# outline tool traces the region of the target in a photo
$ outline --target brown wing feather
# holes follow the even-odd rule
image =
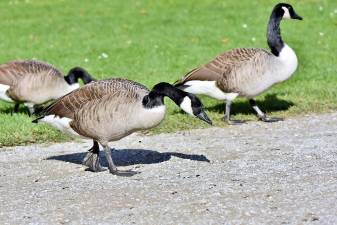
[[[262,49],[252,48],[238,48],[224,53],[218,56],[214,59],[208,63],[187,73],[183,78],[175,83],[177,85],[181,85],[189,81],[195,80],[210,81],[214,81],[212,80],[218,81],[222,79],[226,79],[226,76],[230,75],[232,70],[245,64],[254,59],[258,54],[262,52],[270,54],[266,51]]]
[[[31,60],[24,60],[20,61],[14,61],[0,65],[0,83],[3,84],[11,86],[16,84],[21,78],[23,76],[31,75],[50,74],[50,75],[63,77],[63,74],[53,66],[47,63],[39,61]]]
[[[138,83],[129,80],[119,78],[104,80],[90,83],[60,98],[54,103],[48,107],[42,112],[42,116],[49,115],[56,115],[61,117],[65,117],[73,119],[75,115],[84,105],[89,103],[89,102],[101,99],[106,95],[113,96],[116,98],[122,98],[125,102],[129,101],[133,101],[138,98],[141,98],[136,90],[140,89],[147,92],[148,90],[146,87]]]

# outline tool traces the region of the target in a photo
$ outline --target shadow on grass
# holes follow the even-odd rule
[[[170,160],[172,156],[178,157],[179,158],[191,160],[195,161],[210,162],[208,158],[205,155],[187,154],[175,152],[166,152],[162,153],[155,151],[151,150],[135,149],[122,149],[120,150],[116,150],[112,151],[112,157],[114,162],[116,166],[128,166],[138,164],[150,164],[159,163]],[[82,153],[75,153],[48,157],[47,160],[58,160],[77,164],[81,164],[87,152]],[[108,165],[107,161],[106,161],[104,152],[101,151],[100,154],[101,165],[107,167]]]
[[[283,100],[278,98],[276,94],[269,94],[265,96],[264,100],[256,100],[257,104],[261,110],[268,113],[269,112],[283,111],[287,110],[292,106],[295,104],[291,101]],[[231,115],[242,114],[255,114],[255,112],[252,108],[247,99],[247,101],[236,102],[234,101],[231,108]],[[223,115],[225,107],[225,103],[220,101],[216,105],[205,107],[206,110],[212,112],[217,112]],[[182,113],[183,112],[179,110],[175,110],[174,114],[178,113]]]
[[[11,114],[11,115],[15,114],[14,111],[14,104],[10,104],[9,106],[4,106],[0,107],[0,113],[7,114]],[[22,104],[21,103],[18,109],[18,114],[27,114],[25,115],[29,116],[29,111],[27,107]],[[45,105],[39,105],[34,107],[35,113],[35,114],[39,114],[44,109]]]

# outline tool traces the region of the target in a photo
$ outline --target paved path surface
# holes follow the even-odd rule
[[[270,124],[259,122],[225,128],[214,128],[151,136],[133,135],[112,144],[117,149],[113,154],[115,160],[121,170],[131,169],[140,173],[129,177],[115,176],[106,172],[96,173],[88,172],[80,163],[92,142],[58,144],[47,146],[37,145],[4,149],[0,149],[0,224],[337,224],[337,112],[323,115],[288,119],[286,121]]]

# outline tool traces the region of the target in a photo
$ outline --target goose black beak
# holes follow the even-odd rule
[[[197,115],[196,116],[196,117],[205,122],[209,124],[210,125],[212,125],[212,122],[204,111],[202,111]]]
[[[295,13],[290,17],[293,19],[303,20],[303,18]]]

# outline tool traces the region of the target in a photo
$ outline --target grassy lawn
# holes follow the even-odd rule
[[[1,34],[0,39],[0,63],[18,59],[37,59],[50,62],[66,73],[72,66],[82,66],[98,79],[113,77],[125,77],[142,83],[150,87],[161,81],[173,82],[191,69],[208,61],[218,54],[235,47],[258,47],[267,48],[266,39],[266,26],[272,8],[277,1],[260,0],[222,1],[215,0],[185,1],[176,0],[158,1],[129,0],[121,1],[101,0],[97,1],[81,0],[55,0],[51,1],[39,0],[1,0],[0,5]],[[337,110],[337,67],[336,63],[337,49],[337,0],[294,0],[290,2],[300,16],[304,17],[304,21],[284,21],[281,28],[284,41],[295,50],[299,59],[299,68],[291,80],[276,86],[257,99],[260,104],[270,115],[286,117],[306,113]],[[7,146],[40,142],[48,142],[70,140],[66,136],[47,126],[32,124],[23,107],[20,114],[10,116],[10,110],[14,105],[0,102],[0,146]],[[166,132],[209,126],[184,114],[168,100],[169,109],[165,122],[150,132]],[[205,97],[201,97],[215,126],[226,126],[221,120],[223,114],[224,103]],[[235,119],[256,120],[246,100],[240,99],[233,104],[233,111]]]

